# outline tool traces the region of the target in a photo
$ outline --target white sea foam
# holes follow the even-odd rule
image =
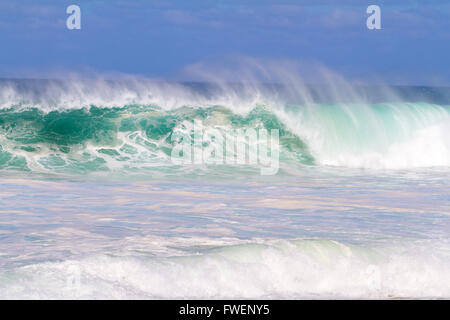
[[[450,167],[450,144],[447,138],[450,131],[450,109],[443,106],[420,103],[415,104],[407,103],[394,103],[370,106],[364,105],[344,105],[338,106],[320,105],[302,110],[295,116],[278,112],[278,116],[286,123],[288,127],[305,141],[318,163],[325,165],[360,168],[383,169],[410,169],[422,167]]]
[[[165,258],[121,256],[92,256],[81,259],[36,264],[1,273],[0,278],[0,298],[43,298],[182,298],[363,298],[450,298],[450,276],[447,272],[450,266],[450,256],[449,247],[442,247],[442,242],[423,246],[415,244],[386,247],[365,247],[324,240],[297,240],[226,246],[183,256]]]

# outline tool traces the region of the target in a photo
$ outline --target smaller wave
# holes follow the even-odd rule
[[[122,256],[92,256],[81,259],[35,264],[0,273],[0,298],[55,299],[66,298],[89,299],[94,298],[119,299],[130,298],[167,299],[270,298],[383,298],[448,298],[450,294],[450,277],[447,271],[450,266],[449,248],[438,244],[427,244],[413,243],[383,247],[370,247],[346,244],[328,240],[294,240],[234,245],[200,251],[199,254],[165,258]]]

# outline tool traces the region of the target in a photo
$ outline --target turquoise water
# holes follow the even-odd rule
[[[163,83],[57,82],[10,82],[1,83],[0,98],[0,298],[288,298],[450,298],[450,193],[448,188],[450,180],[450,110],[448,102],[439,89],[409,88],[377,88],[373,98],[356,91],[334,93],[323,89],[266,87],[211,87]],[[179,132],[193,136],[191,124],[200,120],[206,130],[215,129],[224,132],[237,129],[276,129],[279,133],[279,169],[275,175],[261,176],[259,164],[173,164],[170,157],[177,142],[172,136]],[[246,141],[247,153],[258,152],[258,148]],[[210,139],[204,147],[213,146],[218,141]]]

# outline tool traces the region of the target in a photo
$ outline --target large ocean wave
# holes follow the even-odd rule
[[[4,172],[32,172],[58,174],[113,173],[154,172],[163,173],[209,173],[222,170],[252,172],[253,166],[242,166],[235,168],[205,166],[185,167],[173,164],[170,159],[174,143],[172,137],[175,132],[182,130],[190,134],[189,123],[201,120],[206,129],[230,130],[235,129],[278,129],[280,137],[280,172],[292,172],[291,168],[300,169],[305,166],[329,166],[376,169],[406,169],[450,166],[450,109],[441,90],[429,88],[356,88],[346,85],[319,87],[310,87],[296,83],[292,85],[168,83],[134,79],[120,82],[94,80],[84,81],[77,80],[65,81],[36,80],[2,81],[0,87],[0,170]]]

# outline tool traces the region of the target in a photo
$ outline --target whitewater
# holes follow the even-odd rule
[[[50,299],[123,298],[153,299],[292,298],[356,298],[367,299],[450,298],[450,139],[450,89],[435,87],[357,86],[330,75],[323,85],[307,85],[297,77],[283,72],[284,81],[251,81],[165,82],[133,77],[119,80],[89,79],[50,80],[0,80],[0,298]],[[173,164],[170,154],[175,145],[172,135],[181,132],[190,136],[193,121],[201,121],[205,128],[223,131],[238,129],[276,129],[279,133],[279,171],[274,176],[261,176],[259,165]],[[258,147],[248,143],[247,152],[257,152]]]

